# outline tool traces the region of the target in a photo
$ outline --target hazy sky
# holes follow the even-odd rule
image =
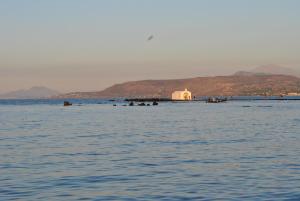
[[[1,0],[0,5],[0,93],[12,90],[34,86],[45,86],[65,92],[70,91],[79,91],[100,90],[112,84],[130,80],[192,77],[210,75],[230,74],[238,70],[246,70],[264,64],[278,64],[294,68],[300,68],[300,0],[295,0]],[[150,42],[146,39],[151,35],[155,36]]]

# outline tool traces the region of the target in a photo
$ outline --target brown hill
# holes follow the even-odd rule
[[[223,96],[246,95],[277,95],[284,94],[288,92],[300,91],[300,79],[296,77],[284,75],[249,75],[245,76],[241,75],[233,75],[231,76],[201,77],[187,79],[165,80],[149,80],[128,82],[121,84],[117,84],[102,91],[98,92],[80,92],[67,94],[55,97],[58,98],[116,98],[120,97],[124,98],[141,97],[170,97],[172,92],[176,90],[184,90],[184,88],[188,88],[192,92],[193,96]]]

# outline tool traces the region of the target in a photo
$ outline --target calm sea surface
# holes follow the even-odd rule
[[[77,101],[75,105],[70,107],[63,107],[61,101],[0,101],[0,200],[160,200],[300,200],[300,101],[235,101],[219,104],[209,104],[202,102],[180,103],[162,103],[155,107],[125,107],[121,106],[113,107],[111,103],[99,100]]]

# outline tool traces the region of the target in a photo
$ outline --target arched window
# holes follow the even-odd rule
[[[190,96],[188,92],[186,92],[183,94],[184,100],[190,100]]]

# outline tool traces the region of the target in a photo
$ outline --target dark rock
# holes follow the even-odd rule
[[[154,101],[153,104],[153,106],[157,106],[158,104],[158,102]]]
[[[64,101],[64,106],[73,106],[71,105],[73,104],[68,101]]]

